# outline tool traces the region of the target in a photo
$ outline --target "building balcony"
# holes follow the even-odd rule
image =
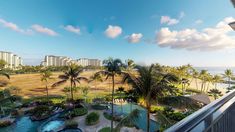
[[[225,95],[219,99],[212,102],[201,109],[192,114],[174,125],[166,130],[164,131],[167,132],[235,132],[235,91],[231,91],[231,92]]]

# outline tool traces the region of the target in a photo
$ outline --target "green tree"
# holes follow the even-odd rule
[[[157,97],[161,97],[165,95],[167,94],[165,93],[169,93],[171,94],[175,92],[174,90],[175,88],[173,84],[178,82],[179,80],[175,75],[171,74],[162,73],[152,67],[154,67],[154,65],[149,66],[151,67],[138,67],[138,76],[130,75],[127,76],[129,77],[126,77],[133,86],[134,89],[137,94],[138,94],[139,98],[143,98],[144,100],[144,105],[147,111],[147,128],[146,126],[147,132],[151,131],[150,130],[150,112],[151,106],[154,101],[156,101]]]
[[[49,101],[49,96],[48,83],[49,80],[52,79],[52,77],[51,79],[52,73],[50,71],[44,70],[46,71],[42,71],[41,76],[41,81],[44,82],[45,82],[45,87],[47,98],[48,103]]]
[[[199,76],[199,77],[201,81],[201,92],[203,92],[205,90],[208,73],[207,70],[201,70]]]
[[[111,131],[113,131],[113,127],[114,111],[113,107],[114,101],[114,97],[115,81],[115,76],[119,75],[123,75],[126,74],[126,73],[122,71],[123,65],[122,61],[120,59],[116,59],[110,58],[108,59],[103,61],[103,65],[105,69],[105,70],[100,71],[95,74],[100,74],[106,76],[106,81],[109,78],[113,79],[112,80],[112,96],[111,101],[112,99],[111,110],[112,112],[111,117],[112,115],[111,124]]]
[[[212,82],[214,86],[214,89],[217,89],[217,84],[222,82],[223,80],[221,76],[219,75],[214,75],[212,79]]]
[[[196,87],[198,91],[198,84],[199,72],[195,69],[193,69],[192,73],[192,77],[195,81]]]
[[[0,70],[4,69],[7,64],[8,63],[4,60],[0,60]]]
[[[231,78],[233,78],[234,74],[233,76],[233,71],[230,69],[226,69],[223,75],[225,79],[226,78],[227,79],[228,87],[228,89],[230,89],[231,83]]]
[[[77,83],[80,83],[81,80],[87,81],[89,80],[85,77],[80,76],[80,75],[83,71],[83,69],[74,64],[72,64],[68,66],[66,71],[65,71],[63,75],[59,75],[59,79],[61,79],[61,80],[53,84],[52,87],[57,87],[55,86],[61,85],[67,82],[68,81],[70,81],[70,89],[71,98],[72,102],[74,98],[73,97],[73,88],[75,88]]]
[[[222,92],[217,89],[211,89],[208,93],[210,97],[211,95],[214,99],[215,101],[218,97],[222,96]]]

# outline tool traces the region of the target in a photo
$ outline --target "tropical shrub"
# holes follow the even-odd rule
[[[1,122],[0,123],[0,127],[5,127],[11,125],[13,123],[10,121],[3,121]]]
[[[100,104],[93,104],[91,107],[96,110],[103,110],[107,108],[107,106]]]
[[[99,119],[100,115],[96,112],[91,112],[91,113],[87,115],[86,120],[85,118],[86,125],[94,125],[98,123],[99,121]]]
[[[109,127],[105,127],[101,129],[97,132],[111,132],[111,128]]]
[[[86,114],[87,114],[88,110],[85,108],[76,108],[71,112],[71,116],[74,117],[78,116],[82,116]]]
[[[151,106],[150,112],[153,113],[154,113],[158,111],[163,111],[165,109],[161,106]]]
[[[103,113],[104,117],[108,120],[111,120],[112,118],[111,114],[110,114],[106,112]],[[118,122],[122,120],[123,119],[119,116],[114,116],[113,119],[114,121],[118,121]]]
[[[76,121],[68,120],[65,122],[65,128],[68,129],[73,129],[78,127],[78,123]]]

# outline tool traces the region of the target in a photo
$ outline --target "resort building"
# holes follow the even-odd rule
[[[64,56],[57,56],[51,55],[47,55],[46,57],[45,55],[44,61],[41,62],[41,65],[44,66],[65,66],[71,63],[72,59]]]
[[[97,59],[79,58],[81,59],[76,60],[72,60],[72,59],[68,57],[62,56],[47,55],[46,57],[45,55],[44,61],[41,62],[41,65],[44,66],[64,66],[68,65],[72,63],[82,66],[101,66],[101,61]]]
[[[81,58],[77,60],[78,64],[78,65],[85,66],[101,66],[101,60],[97,59],[91,59],[85,58]]]
[[[2,60],[6,61],[7,65],[6,64],[5,68],[15,69],[18,69],[19,67],[19,66],[23,65],[22,58],[10,52],[2,51],[0,51],[0,60]]]

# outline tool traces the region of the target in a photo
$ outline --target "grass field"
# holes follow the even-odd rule
[[[5,80],[9,83],[6,87],[13,86],[16,86],[21,89],[19,95],[24,96],[22,97],[27,98],[37,96],[41,96],[46,95],[45,87],[45,83],[41,82],[40,75],[40,73],[37,73],[33,74],[25,74],[11,75],[11,79],[9,80],[3,77],[0,77],[1,80]],[[85,82],[81,82],[81,84],[76,84],[79,85],[89,85],[90,87],[89,94],[88,92],[88,97],[96,97],[103,96],[109,94],[110,94],[112,85],[111,82],[111,80],[105,80],[105,78],[103,82],[93,82],[89,83],[89,84]],[[69,86],[69,82],[66,83],[60,86],[53,88],[49,87],[49,94],[52,95],[62,95],[66,96],[66,94],[67,93],[63,92],[64,87]],[[64,73],[60,72],[54,72],[52,78],[54,78],[49,81],[49,86],[58,81],[59,81],[58,76],[59,75]],[[129,87],[125,84],[123,84],[121,83],[121,79],[120,77],[116,77],[115,83],[116,82],[115,88],[117,88],[121,86],[128,88]],[[93,75],[96,71],[86,71],[80,75],[88,78]],[[81,93],[79,92],[74,94],[75,97],[81,97]],[[5,87],[0,87],[2,88],[0,89],[4,89]],[[96,87],[95,89],[95,85],[96,83]]]

